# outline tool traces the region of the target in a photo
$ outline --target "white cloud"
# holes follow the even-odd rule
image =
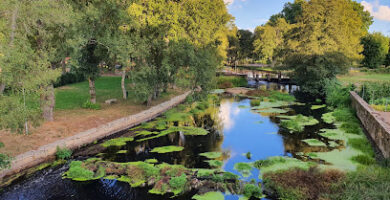
[[[378,0],[374,1],[376,2],[369,2],[363,1],[360,3],[364,6],[365,10],[370,12],[373,17],[377,19],[386,21],[390,21],[390,8],[389,6],[381,5],[380,4]]]
[[[224,0],[224,3],[228,5],[232,4],[234,1],[235,0]]]

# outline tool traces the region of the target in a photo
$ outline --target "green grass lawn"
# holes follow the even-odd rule
[[[60,110],[65,110],[70,109],[81,108],[82,104],[89,100],[89,85],[87,81],[68,85],[58,88],[56,88],[55,92],[56,98],[56,102],[55,109]],[[96,80],[95,84],[96,88],[97,100],[98,103],[103,103],[105,100],[115,98],[119,100],[122,99],[121,81],[121,77],[101,77]]]
[[[341,81],[345,83],[356,83],[358,84],[362,82],[369,81],[373,82],[377,81],[381,82],[386,81],[390,81],[390,74],[380,73],[374,73],[356,72],[350,72],[349,74],[341,76],[338,77],[340,81]]]

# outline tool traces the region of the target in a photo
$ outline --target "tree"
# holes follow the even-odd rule
[[[46,120],[53,120],[54,98],[54,94],[53,83],[60,75],[59,71],[54,69],[54,56],[66,43],[58,42],[59,36],[61,36],[69,25],[71,21],[71,11],[66,3],[59,1],[42,0],[38,1],[21,1],[7,0],[0,3],[0,8],[2,15],[0,24],[4,25],[0,29],[2,37],[0,52],[0,60],[2,83],[7,85],[8,89],[7,93],[0,99],[2,106],[1,113],[0,128],[15,131],[28,133],[29,121],[33,122],[33,125],[37,125],[41,118],[37,116],[41,111]],[[26,106],[26,99],[34,105],[40,104],[40,109],[34,106]],[[58,12],[64,13],[60,16],[53,18]]]
[[[239,39],[237,35],[237,27],[233,26],[230,31],[229,29],[228,36],[229,46],[227,50],[228,63],[231,65],[233,65],[238,61],[238,57],[240,49],[240,44]]]
[[[389,50],[385,59],[384,65],[387,67],[390,66],[390,43],[389,46]]]
[[[96,103],[96,94],[95,81],[100,74],[100,66],[108,64],[115,64],[115,59],[118,52],[117,50],[122,48],[116,48],[119,36],[121,33],[120,28],[126,29],[131,28],[127,25],[132,23],[128,20],[127,9],[131,2],[130,0],[119,1],[115,0],[67,0],[72,6],[76,13],[78,13],[77,19],[76,32],[73,34],[77,35],[79,47],[72,57],[79,62],[79,67],[89,81],[90,102]]]
[[[364,55],[364,59],[362,61],[362,65],[369,68],[373,69],[378,67],[385,63],[386,56],[389,50],[389,38],[380,33],[376,32],[377,33],[372,33],[362,38],[361,43],[362,44],[364,49],[363,50],[362,54]]]
[[[288,24],[284,18],[279,18],[273,25],[267,24],[262,26],[256,27],[255,34],[255,39],[253,43],[254,48],[254,52],[260,59],[264,63],[270,63],[273,68],[276,64],[280,64],[283,61],[285,54],[284,55],[285,47],[285,36],[288,32],[293,26],[293,25]]]
[[[360,44],[360,40],[368,31],[363,28],[365,23],[361,12],[348,0],[311,0],[302,4],[302,14],[298,17],[296,27],[291,29],[286,35],[286,54],[289,58],[285,60],[284,65],[293,70],[293,75],[295,79],[300,87],[302,92],[312,96],[318,95],[323,96],[325,83],[330,79],[334,79],[337,74],[345,72],[348,65],[352,64],[353,61],[359,61],[362,57],[360,54],[364,47]]]
[[[242,59],[251,58],[253,53],[253,46],[254,36],[252,32],[248,30],[238,30],[238,33],[237,33],[239,40],[239,58]]]
[[[293,79],[300,87],[300,92],[309,97],[325,97],[325,89],[326,83],[330,80],[334,80],[337,74],[345,73],[348,69],[348,59],[344,54],[337,52],[332,53],[318,54],[294,54],[289,56],[286,60],[288,67],[293,70],[292,75]]]

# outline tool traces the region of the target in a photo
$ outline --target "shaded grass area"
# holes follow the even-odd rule
[[[347,84],[354,83],[360,84],[362,82],[367,81],[374,82],[378,82],[389,81],[390,79],[390,73],[376,73],[358,72],[351,72],[347,74],[342,76],[339,76],[338,79],[342,82]]]
[[[218,88],[223,89],[237,87],[246,87],[248,84],[247,80],[244,77],[240,76],[220,76],[218,77],[217,78],[217,84]]]
[[[56,98],[56,102],[55,109],[62,110],[81,108],[84,103],[89,100],[89,85],[87,81],[77,83],[58,88],[57,87],[55,92]],[[119,100],[122,98],[121,83],[121,77],[101,77],[96,80],[95,84],[96,88],[97,100],[98,103],[103,103],[105,100],[115,98]],[[131,92],[129,92],[129,98],[131,98]]]

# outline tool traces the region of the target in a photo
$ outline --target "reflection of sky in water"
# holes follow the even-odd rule
[[[220,111],[220,115],[223,125],[223,133],[225,136],[223,141],[222,148],[225,151],[230,151],[230,158],[225,161],[223,169],[234,173],[239,174],[238,172],[234,170],[234,164],[241,162],[253,162],[257,160],[265,159],[271,156],[284,156],[284,148],[282,136],[274,133],[278,132],[279,128],[275,123],[271,122],[270,117],[262,116],[258,113],[251,112],[250,108],[238,108],[241,105],[250,107],[250,100],[246,99],[239,102],[235,102],[227,99],[221,101]],[[249,180],[253,178],[258,179],[258,170],[252,170],[252,176],[243,180]],[[249,151],[252,155],[251,160],[248,160],[245,155]],[[236,195],[231,196],[226,196],[226,199],[238,199]],[[263,123],[259,123],[260,120]]]

